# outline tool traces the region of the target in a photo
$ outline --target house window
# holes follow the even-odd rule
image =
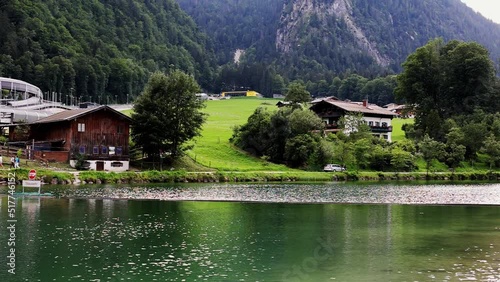
[[[382,127],[387,127],[388,126],[386,122],[382,122]]]
[[[380,122],[375,122],[375,126],[378,127],[380,127]]]
[[[119,125],[117,127],[117,132],[118,134],[122,134],[123,132],[123,126]]]
[[[123,163],[121,162],[112,162],[111,165],[111,167],[123,167]]]
[[[94,155],[98,155],[99,153],[99,147],[98,146],[94,146],[93,149],[93,153]]]
[[[101,153],[105,155],[108,154],[108,148],[106,146],[102,146],[101,149]]]
[[[85,132],[85,124],[83,123],[78,123],[78,132]]]
[[[79,147],[79,153],[81,154],[85,154],[86,153],[86,149],[84,145],[83,145]]]
[[[116,155],[120,155],[118,156],[122,155],[122,147],[116,147]]]
[[[369,126],[373,126],[373,121],[370,121],[368,122]]]
[[[383,138],[386,140],[388,140],[388,135],[383,135]]]

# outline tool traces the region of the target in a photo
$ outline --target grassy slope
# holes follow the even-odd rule
[[[238,99],[234,99],[226,100],[207,101],[207,105],[205,112],[209,114],[207,122],[203,127],[202,136],[197,139],[195,147],[187,154],[199,163],[205,166],[221,170],[256,171],[287,171],[291,169],[281,165],[277,165],[259,160],[234,147],[228,142],[232,134],[232,127],[236,125],[241,125],[245,123],[256,107],[263,106],[272,110],[276,109],[275,104],[278,100],[270,99],[242,98]],[[401,128],[404,123],[413,123],[413,119],[393,119],[393,141],[404,140],[404,133]]]
[[[393,129],[392,136],[392,141],[400,141],[404,139],[405,139],[405,135],[403,129],[402,131],[402,126],[405,124],[412,124],[414,123],[414,119],[406,119],[396,118],[392,120],[392,125]]]
[[[291,171],[293,170],[283,165],[278,165],[263,161],[257,158],[250,156],[246,153],[236,148],[229,143],[229,139],[232,135],[232,127],[244,124],[257,107],[262,106],[266,107],[272,110],[277,108],[275,105],[278,100],[272,99],[244,98],[234,99],[224,100],[207,101],[204,111],[209,114],[206,124],[203,126],[202,135],[196,139],[194,148],[187,152],[189,156],[202,165],[220,170],[231,171]]]

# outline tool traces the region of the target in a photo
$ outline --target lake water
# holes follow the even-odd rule
[[[177,185],[111,188],[97,187],[70,192],[75,198],[17,198],[15,218],[15,275],[8,273],[9,237],[8,198],[3,194],[0,203],[0,281],[460,281],[464,280],[487,281],[500,281],[500,184],[416,185],[373,184],[369,185],[335,184],[291,184],[287,185],[257,184],[244,185],[211,184],[207,185]]]

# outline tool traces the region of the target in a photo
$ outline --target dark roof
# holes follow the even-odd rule
[[[103,110],[106,111],[111,111],[119,115],[128,120],[131,120],[131,118],[121,112],[117,111],[106,105],[101,106],[89,108],[81,108],[60,112],[32,123],[32,124],[51,123],[65,121],[69,121],[82,116],[95,112]]]
[[[291,105],[292,103],[289,101],[278,101],[276,105],[277,106]]]
[[[348,112],[360,112],[364,114],[386,115],[387,116],[395,116],[398,115],[388,110],[374,104],[369,104],[365,107],[362,102],[352,102],[342,101],[330,99],[325,99],[315,104],[323,103],[327,103],[335,106]]]

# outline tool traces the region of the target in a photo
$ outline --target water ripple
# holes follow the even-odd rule
[[[227,201],[250,202],[307,203],[354,203],[377,204],[458,204],[500,205],[500,184],[450,185],[355,185],[329,184],[292,184],[288,185],[278,184],[210,184],[212,185],[177,187],[162,186],[156,187],[144,187],[136,186],[132,187],[80,188],[63,192],[62,197],[89,198],[167,200],[174,201]]]

